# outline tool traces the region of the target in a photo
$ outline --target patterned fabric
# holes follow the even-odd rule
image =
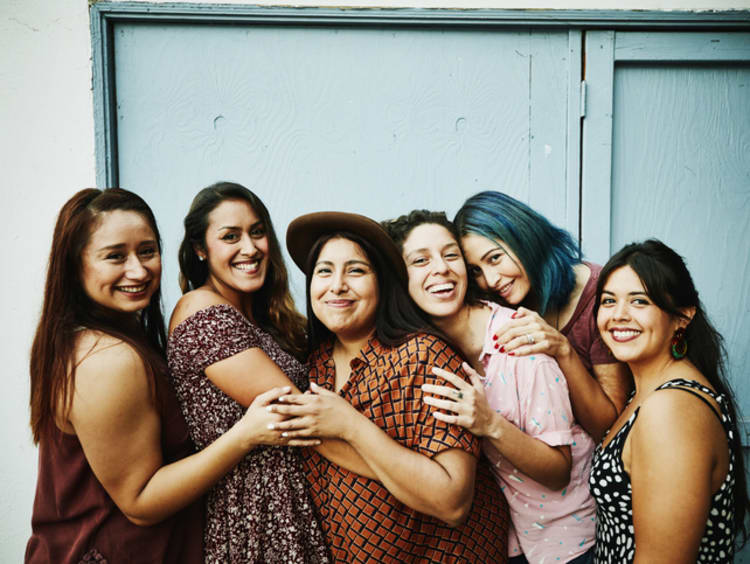
[[[625,442],[640,410],[640,405],[604,449],[599,445],[595,452],[589,486],[597,503],[597,519],[596,562],[615,563],[628,563],[633,561],[636,549],[632,513],[632,491],[630,478],[624,468],[622,454]],[[734,552],[733,523],[734,519],[735,463],[734,455],[730,447],[729,469],[726,477],[719,489],[712,497],[705,531],[700,544],[697,562],[709,562],[726,563],[732,561]],[[727,436],[728,446],[733,436],[735,424],[731,421],[725,397],[694,381],[674,378],[660,386],[657,391],[673,388],[699,390],[717,401],[721,411],[720,420]]]
[[[307,448],[304,463],[314,502],[322,517],[324,530],[335,560],[348,563],[365,562],[506,562],[508,521],[507,506],[484,461],[478,463],[474,501],[467,523],[452,529],[437,519],[420,513],[402,504],[377,482],[352,473],[326,460]],[[432,365],[458,372],[461,360],[449,347],[435,337],[418,334],[399,347],[385,347],[374,337],[351,363],[351,374],[339,393],[395,440],[409,448],[430,457],[450,448],[458,448],[479,457],[480,443],[466,429],[441,422],[431,416],[432,408],[422,401],[421,384],[438,382],[431,372]],[[335,367],[332,355],[333,344],[329,343],[311,356],[310,380],[334,391]],[[431,493],[439,497],[439,490]]]
[[[590,550],[594,543],[596,506],[588,487],[593,441],[574,419],[568,393],[567,383],[558,365],[552,357],[541,354],[517,357],[498,352],[494,347],[493,336],[515,311],[492,303],[485,303],[493,312],[486,329],[484,347],[480,357],[485,373],[483,380],[489,405],[526,434],[551,446],[570,445],[572,460],[569,485],[560,491],[551,490],[521,472],[504,458],[489,439],[484,439],[483,448],[493,466],[492,470],[509,503],[513,529],[509,537],[509,554],[512,558],[522,553],[530,563],[568,562]]]
[[[617,361],[604,343],[596,326],[596,321],[593,314],[597,282],[601,271],[601,266],[590,263],[584,262],[590,271],[590,277],[583,289],[577,305],[572,317],[560,331],[569,341],[579,356],[586,369],[591,372],[594,365],[616,363]]]
[[[325,562],[329,560],[320,526],[314,513],[301,471],[298,450],[284,447],[256,447],[228,474],[214,486],[208,495],[205,537],[205,562],[212,563],[292,562],[296,563]],[[280,348],[273,338],[229,305],[217,305],[206,308],[189,317],[175,328],[168,342],[168,359],[171,376],[194,442],[199,449],[204,448],[228,430],[245,413],[245,408],[217,388],[204,374],[205,368],[255,346],[263,350],[302,391],[307,388],[306,371],[304,366]]]

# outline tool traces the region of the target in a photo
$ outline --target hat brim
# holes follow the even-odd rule
[[[399,277],[403,282],[407,282],[407,271],[400,251],[380,224],[368,217],[352,213],[330,211],[306,214],[298,217],[289,224],[286,235],[286,241],[287,249],[293,261],[305,274],[309,254],[313,246],[321,236],[341,232],[350,232],[360,236],[379,249],[390,263]]]

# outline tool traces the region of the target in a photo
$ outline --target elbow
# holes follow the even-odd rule
[[[556,492],[561,490],[568,486],[570,479],[570,474],[569,472],[564,476],[559,477],[555,476],[550,479],[547,484],[543,484],[551,490]]]
[[[142,527],[148,527],[153,526],[161,522],[162,519],[150,517],[132,515],[124,512],[125,517],[132,523],[137,526]]]
[[[456,528],[461,526],[467,521],[471,508],[473,500],[473,496],[466,501],[462,500],[456,503],[447,504],[439,509],[435,516],[451,528]]]

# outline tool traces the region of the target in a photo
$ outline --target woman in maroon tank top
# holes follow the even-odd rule
[[[194,451],[172,390],[165,384],[164,329],[159,290],[161,269],[159,233],[151,210],[139,196],[121,189],[83,189],[64,204],[56,224],[48,268],[43,308],[31,353],[31,425],[35,442],[39,444],[39,473],[32,520],[32,534],[26,549],[26,562],[154,562],[189,563],[202,561],[202,506],[198,498],[257,444],[276,444],[279,440],[266,427],[280,418],[268,412],[266,405],[288,390],[278,388],[258,396],[240,421],[200,453],[190,454]]]

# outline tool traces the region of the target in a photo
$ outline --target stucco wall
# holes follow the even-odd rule
[[[28,535],[36,474],[36,454],[28,427],[28,352],[40,306],[44,273],[53,224],[59,207],[75,190],[96,184],[88,6],[85,0],[0,0],[0,168],[3,172],[0,230],[2,237],[2,276],[0,302],[3,319],[0,351],[5,363],[0,408],[2,414],[3,480],[0,490],[0,562],[20,562]],[[553,0],[521,2],[517,0],[429,1],[331,1],[283,3],[303,6],[424,7],[515,8],[716,10],[750,8],[750,0],[675,0],[656,2],[642,0],[592,1],[584,0],[560,2]],[[275,2],[256,0],[255,4],[270,5]]]

